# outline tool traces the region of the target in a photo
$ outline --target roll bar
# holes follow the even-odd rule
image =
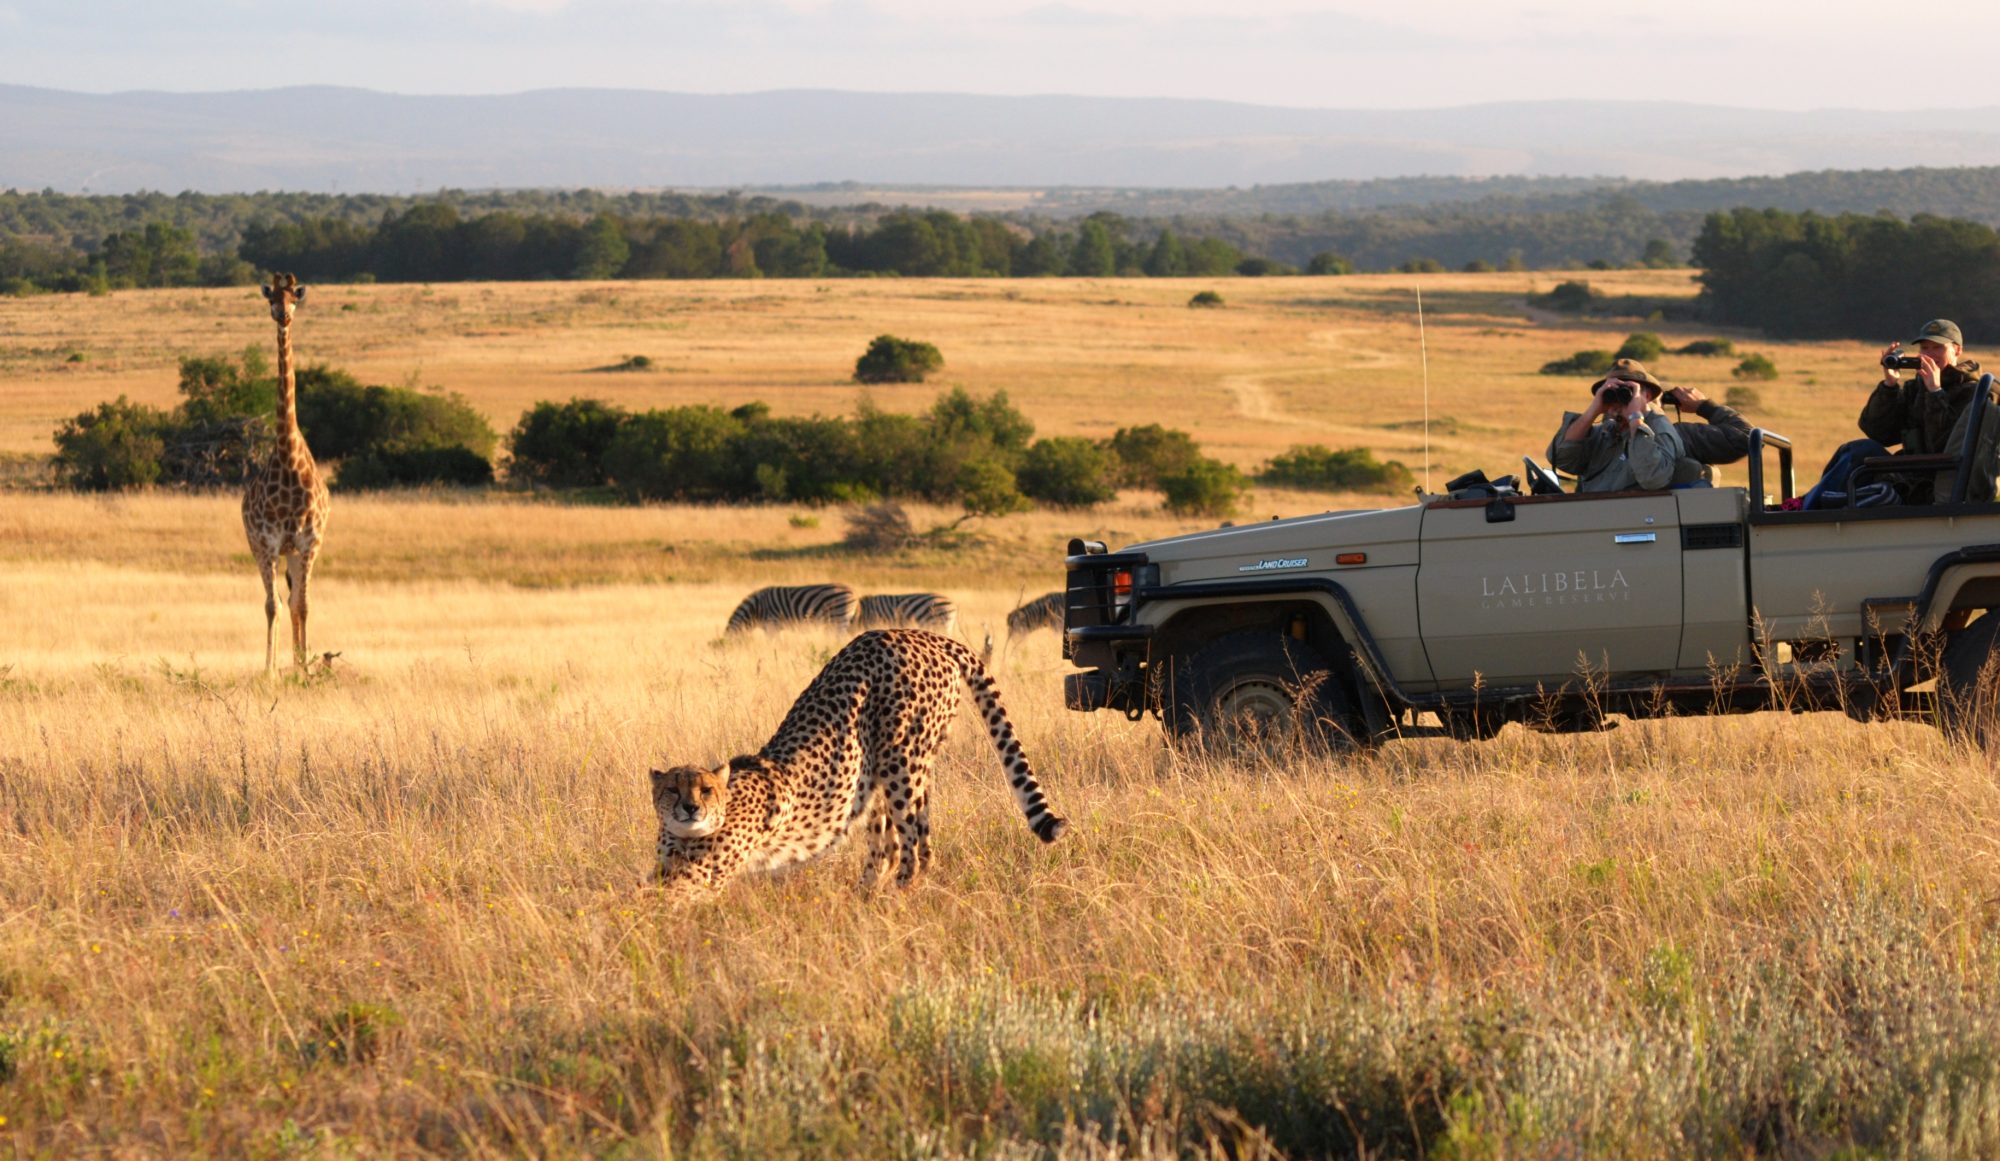
[[[1749,497],[1753,512],[1767,511],[1764,469],[1764,452],[1767,447],[1776,449],[1779,456],[1780,484],[1780,501],[1789,501],[1794,495],[1793,447],[1790,438],[1762,428],[1755,428],[1750,432],[1749,477]]]

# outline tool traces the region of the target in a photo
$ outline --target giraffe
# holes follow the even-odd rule
[[[328,490],[297,423],[296,392],[290,326],[307,289],[290,274],[273,274],[271,285],[262,289],[277,327],[277,441],[269,459],[249,480],[242,507],[244,529],[263,581],[267,627],[266,675],[275,671],[274,634],[276,607],[274,573],[278,557],[285,557],[294,656],[297,666],[305,666],[308,587],[312,567],[322,543],[329,510]]]

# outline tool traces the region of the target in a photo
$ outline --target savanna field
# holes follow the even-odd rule
[[[2000,1154],[2000,795],[1993,760],[1913,722],[1865,726],[1828,714],[1627,722],[1600,734],[1399,741],[1366,756],[1233,761],[1170,751],[1153,723],[1063,711],[1055,634],[1006,638],[1005,612],[1058,584],[1070,535],[1123,542],[1197,529],[1140,491],[1095,510],[976,519],[960,545],[867,556],[842,548],[843,508],[603,506],[509,492],[338,493],[313,588],[312,651],[339,654],[303,678],[264,679],[261,592],[231,495],[72,495],[43,486],[55,425],[105,398],[172,403],[177,358],[271,346],[270,316],[252,288],[0,300],[0,683],[0,1150],[26,1156],[600,1155],[622,1157],[1982,1156]],[[1247,470],[1298,442],[1364,447],[1423,472],[1423,363],[1428,350],[1433,484],[1474,466],[1499,476],[1543,448],[1589,379],[1537,375],[1541,363],[1652,329],[1670,345],[1720,336],[1779,365],[1746,414],[1798,441],[1804,476],[1852,429],[1880,343],[1792,343],[1656,321],[1555,319],[1524,304],[1559,275],[1427,276],[1421,338],[1409,277],[1095,281],[885,281],[315,287],[293,331],[301,361],[465,394],[504,432],[536,400],[591,396],[635,407],[764,400],[779,414],[851,412],[853,358],[880,332],[935,342],[947,363],[931,383],[871,389],[883,408],[921,411],[942,388],[1002,391],[1048,435],[1162,422]],[[1029,834],[975,720],[955,729],[933,793],[936,862],[915,888],[857,893],[858,850],[685,907],[638,888],[655,836],[646,770],[755,750],[840,639],[810,632],[723,640],[723,620],[751,587],[821,580],[954,596],[969,643],[995,636],[994,672],[1052,804],[1073,826],[1053,847]],[[1402,500],[1257,490],[1240,520]],[[1654,371],[1722,398],[1735,360],[1667,356]],[[1687,271],[1590,273],[1610,293],[1693,294]],[[1229,305],[1189,311],[1187,297],[1213,284]],[[649,372],[593,372],[643,353]],[[958,513],[912,507],[919,528]]]

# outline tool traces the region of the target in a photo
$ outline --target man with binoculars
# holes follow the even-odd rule
[[[1892,476],[1876,476],[1857,487],[1855,497],[1845,494],[1851,474],[1865,459],[1891,455],[1890,447],[1901,445],[1895,455],[1959,454],[1964,448],[1966,413],[1980,376],[1978,363],[1963,357],[1961,329],[1951,320],[1935,319],[1925,323],[1910,344],[1894,343],[1879,358],[1884,373],[1860,413],[1859,426],[1867,438],[1848,442],[1837,449],[1817,484],[1803,498],[1804,509],[1895,503],[1929,504],[1938,493],[1938,479],[1947,493],[1953,473],[1926,472]],[[1985,469],[1968,496],[1973,499],[1992,498],[1992,472]],[[1982,445],[1993,442],[1994,413],[1989,410]],[[1915,371],[1914,377],[1906,382],[1898,372]]]
[[[1616,362],[1607,376],[1592,385],[1592,400],[1585,413],[1565,413],[1563,426],[1549,446],[1548,457],[1552,466],[1578,477],[1578,493],[1665,489],[1674,481],[1676,464],[1686,456],[1685,444],[1671,421],[1659,410],[1656,401],[1664,387],[1636,361],[1624,358]]]

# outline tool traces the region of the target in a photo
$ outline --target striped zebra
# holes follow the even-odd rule
[[[795,625],[817,624],[844,630],[850,627],[855,616],[856,594],[851,587],[841,584],[814,584],[797,586],[774,586],[757,590],[744,599],[730,616],[725,632],[734,634],[756,627],[772,629]]]
[[[934,593],[909,593],[905,594],[865,596],[859,602],[859,628],[865,630],[877,628],[914,627],[948,634],[956,627],[957,611],[954,602],[948,597]]]
[[[1025,603],[1008,615],[1007,620],[1009,635],[1030,632],[1042,628],[1061,629],[1064,622],[1066,592],[1055,591]]]

